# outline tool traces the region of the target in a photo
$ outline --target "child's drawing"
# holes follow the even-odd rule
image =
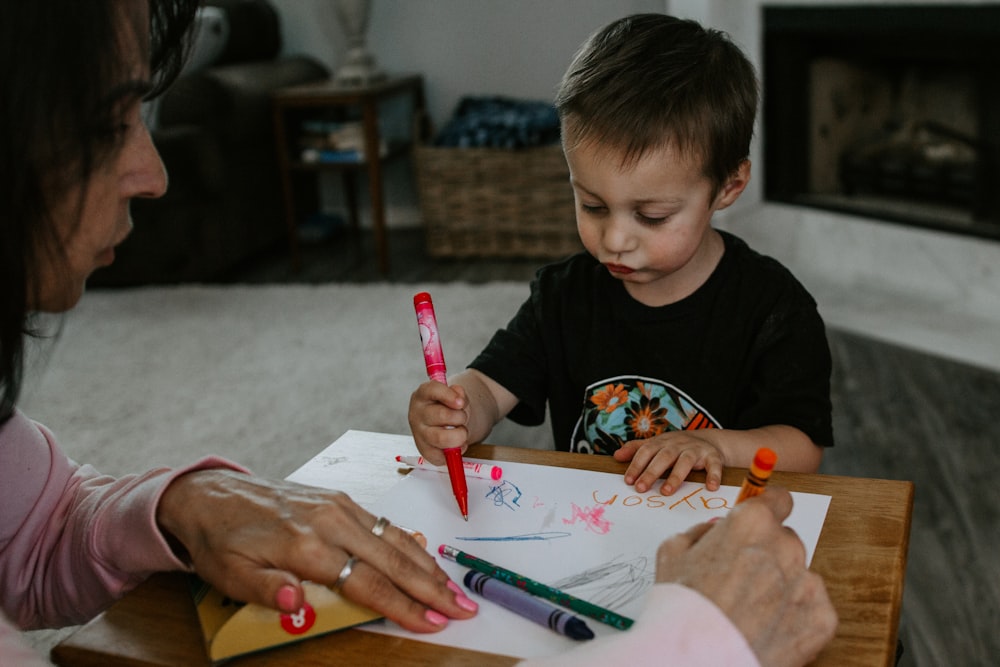
[[[642,597],[655,581],[654,560],[644,556],[629,557],[617,556],[611,560],[549,584],[555,587],[604,607],[618,609]]]
[[[612,523],[604,518],[605,507],[601,506],[591,508],[589,507],[581,507],[571,502],[572,512],[571,517],[563,519],[563,524],[570,525],[580,522],[589,530],[598,534],[606,534],[611,529]]]
[[[509,542],[526,541],[535,541],[548,540],[568,537],[572,534],[568,532],[539,532],[537,533],[531,533],[507,536],[487,536],[469,537],[457,536],[453,539],[460,541],[484,542],[488,541],[499,542],[505,541]]]
[[[653,491],[638,493],[623,481],[623,475],[505,462],[503,483],[469,477],[469,519],[467,523],[457,511],[450,487],[443,475],[408,475],[367,510],[425,534],[433,555],[441,544],[449,544],[477,557],[631,618],[640,617],[645,597],[655,582],[656,549],[666,539],[714,516],[726,516],[740,489],[729,485],[708,493],[703,484],[687,482],[671,497]],[[475,619],[450,625],[441,632],[416,637],[423,641],[509,655],[540,655],[559,651],[570,640],[494,605],[482,604]],[[816,546],[830,497],[794,493],[795,509],[786,523],[798,533],[807,547],[807,562]],[[437,559],[453,581],[461,582],[467,569],[457,563]],[[393,624],[368,626],[372,631],[415,637]],[[588,625],[599,637],[619,633],[616,628],[588,620]],[[510,643],[516,637],[516,650]]]
[[[508,480],[504,479],[498,486],[493,486],[485,497],[492,500],[494,505],[498,507],[505,507],[511,510],[515,510],[519,505],[522,494],[519,488]]]

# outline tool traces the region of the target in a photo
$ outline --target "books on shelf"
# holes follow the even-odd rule
[[[364,130],[362,122],[337,122],[317,120],[310,120],[301,123],[299,139],[300,158],[303,162],[313,164],[364,163],[367,159]],[[380,140],[379,157],[385,157],[389,151],[385,140]]]

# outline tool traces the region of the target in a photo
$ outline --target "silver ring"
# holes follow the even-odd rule
[[[335,592],[339,592],[352,572],[353,567],[357,560],[355,556],[350,556],[338,576],[332,588]]]
[[[386,527],[390,523],[388,519],[384,516],[380,516],[375,523],[371,531],[373,535],[380,538],[383,534]]]

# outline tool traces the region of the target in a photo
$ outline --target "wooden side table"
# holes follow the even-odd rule
[[[382,166],[385,161],[401,155],[413,155],[413,143],[422,137],[416,136],[426,117],[422,75],[390,76],[381,82],[363,86],[345,86],[329,81],[280,88],[271,95],[277,155],[282,181],[291,260],[296,271],[300,265],[298,218],[311,201],[314,208],[318,208],[318,175],[324,171],[341,172],[352,226],[358,228],[358,211],[356,195],[357,172],[367,172],[376,249],[380,271],[385,275],[389,270],[388,245],[386,232]],[[299,142],[304,122],[318,118],[347,117],[352,113],[360,113],[364,136],[364,159],[343,161],[303,160]],[[388,141],[385,150],[380,150],[383,144],[380,127],[380,103],[392,97],[406,95],[411,97],[415,122],[411,123],[412,133],[408,139]]]

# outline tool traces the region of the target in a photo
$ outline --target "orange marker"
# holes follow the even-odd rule
[[[755,454],[753,461],[736,500],[736,505],[763,492],[777,460],[777,454],[768,448],[762,447]]]

